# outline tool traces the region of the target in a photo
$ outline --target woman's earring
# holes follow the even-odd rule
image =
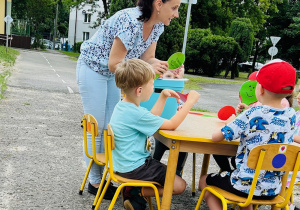
[[[159,15],[159,13],[160,15],[159,10],[157,14]]]

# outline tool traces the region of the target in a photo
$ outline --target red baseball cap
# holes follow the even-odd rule
[[[282,94],[292,93],[295,85],[296,79],[296,72],[294,67],[287,62],[283,61],[279,59],[275,59],[270,62],[271,63],[266,64],[257,72],[256,77],[257,82],[261,84],[263,88],[264,88],[269,91],[276,93],[284,93]],[[282,89],[289,86],[293,88],[291,89]]]

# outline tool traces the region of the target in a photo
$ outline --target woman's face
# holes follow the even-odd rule
[[[160,20],[164,25],[168,26],[173,18],[175,18],[179,17],[179,13],[178,11],[181,1],[182,0],[169,0],[164,3],[160,0],[157,1],[161,1],[161,6],[159,11],[159,15]]]

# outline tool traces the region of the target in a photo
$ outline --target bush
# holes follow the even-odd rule
[[[233,38],[215,35],[210,35],[205,37],[201,40],[200,47],[201,51],[200,52],[202,62],[200,65],[203,71],[203,73],[209,76],[219,75],[224,69],[225,68],[230,68],[232,63],[234,62],[236,58],[240,53],[240,48],[238,44]]]
[[[83,42],[78,42],[74,44],[73,47],[73,52],[75,52],[80,53],[80,49],[81,45]]]
[[[40,34],[36,34],[34,38],[33,45],[32,43],[31,48],[38,49],[38,48],[45,49],[45,47],[42,42],[41,39],[42,39],[42,35]]]
[[[200,44],[203,38],[209,35],[211,35],[211,33],[210,29],[190,29],[188,33],[187,45],[186,50],[186,54],[185,69],[193,69],[195,73],[199,74],[203,73],[201,69],[201,64],[203,63],[202,58],[201,49]]]

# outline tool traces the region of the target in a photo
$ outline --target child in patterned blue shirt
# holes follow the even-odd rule
[[[219,174],[211,174],[202,176],[200,180],[200,188],[202,189],[208,185],[213,185],[242,197],[247,197],[250,189],[255,170],[248,168],[247,163],[249,153],[251,149],[258,145],[276,143],[284,143],[289,144],[293,142],[293,138],[295,127],[295,123],[296,117],[294,108],[281,106],[281,100],[293,91],[296,79],[296,73],[294,68],[288,63],[278,59],[275,60],[263,66],[257,74],[256,77],[258,83],[255,92],[257,98],[263,105],[257,106],[245,111],[236,118],[234,115],[227,120],[227,124],[213,133],[212,140],[216,142],[221,141],[225,138],[225,140],[229,141],[240,138],[240,143],[237,152],[235,161],[236,165],[236,169],[231,172],[223,172]],[[284,172],[272,171],[265,171],[265,174],[260,176],[254,194],[254,199],[272,199],[279,194],[281,187],[281,178]],[[204,197],[209,208],[215,210],[222,209],[222,204],[219,198],[206,191]],[[240,209],[252,210],[252,205]]]

